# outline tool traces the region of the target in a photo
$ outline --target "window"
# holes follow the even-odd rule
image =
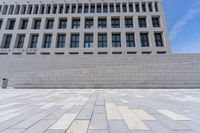
[[[93,48],[93,34],[85,34],[84,41],[84,48]]]
[[[64,10],[63,5],[60,5],[59,8],[59,14],[62,14],[63,12],[63,8]]]
[[[127,47],[135,47],[135,44],[134,33],[126,33],[126,43]]]
[[[149,12],[152,12],[153,11],[152,4],[153,3],[150,3],[148,4]]]
[[[71,41],[70,48],[78,48],[79,46],[79,34],[72,34],[71,37]]]
[[[54,25],[54,20],[52,19],[47,19],[46,25],[46,29],[53,29]]]
[[[36,19],[34,23],[34,25],[33,29],[40,29],[41,20],[40,19]]]
[[[142,11],[145,12],[146,12],[146,4],[144,3],[142,3]]]
[[[28,24],[28,20],[23,20],[25,19],[21,20],[21,25],[20,29],[27,29]]]
[[[133,4],[129,3],[129,12],[133,12]]]
[[[88,5],[85,5],[84,9],[84,13],[88,13],[89,12],[89,8]]]
[[[112,34],[112,47],[121,47],[121,38],[120,34]]]
[[[103,5],[103,12],[106,13],[108,12],[108,5]]]
[[[51,46],[52,39],[52,35],[50,34],[46,34],[44,37],[44,43],[42,48],[50,48]]]
[[[162,37],[162,33],[154,33],[155,40],[156,46],[157,47],[163,47],[164,46],[163,43]]]
[[[114,11],[114,5],[112,3],[110,6],[110,12],[113,13]]]
[[[98,34],[98,47],[103,48],[103,47],[107,47],[107,34]]]
[[[72,29],[76,29],[80,28],[80,19],[76,19],[78,18],[72,20]]]
[[[37,47],[38,39],[39,35],[31,35],[31,42],[29,48],[36,48]]]
[[[133,26],[133,18],[125,18],[125,27],[128,28],[132,28]]]
[[[17,48],[23,48],[24,41],[25,39],[25,35],[18,35],[18,41],[16,46],[14,47]]]
[[[158,4],[159,3],[155,2],[155,11],[158,12],[159,11]]]
[[[127,12],[127,9],[126,4],[123,4],[123,12]]]
[[[76,13],[76,5],[74,5],[73,4],[71,13]]]
[[[139,21],[139,27],[143,28],[141,27],[147,27],[146,22],[146,18],[140,18],[138,19]]]
[[[7,29],[12,30],[14,29],[15,24],[15,20],[8,19],[8,24]]]
[[[153,17],[152,20],[153,27],[160,27],[160,25],[159,18],[157,17]]]
[[[57,37],[57,43],[56,48],[64,48],[65,46],[66,35],[64,34],[59,34]]]
[[[97,13],[101,13],[101,5],[97,5]]]
[[[137,3],[136,2],[135,7],[136,12],[140,12],[139,3]]]
[[[142,33],[140,34],[141,42],[141,47],[149,47],[148,33]]]
[[[116,4],[116,12],[120,12],[120,4]]]
[[[11,41],[12,37],[12,35],[6,35],[4,36],[5,38],[2,48],[9,48],[10,46]]]
[[[92,28],[93,26],[93,19],[89,18],[91,19],[85,19],[85,28]]]
[[[66,29],[67,27],[67,19],[60,19],[59,25],[59,29]]]
[[[50,14],[51,9],[51,5],[48,5],[47,10],[47,14]]]
[[[95,5],[91,5],[90,12],[91,13],[95,13]]]
[[[65,11],[66,14],[69,13],[69,5],[64,5],[66,6]]]
[[[78,13],[82,13],[82,5],[79,5],[78,8]]]
[[[0,20],[0,29],[1,29],[3,21],[4,20]]]
[[[98,28],[106,28],[107,26],[106,18],[99,18],[98,21]]]
[[[53,10],[53,14],[56,14],[57,12],[57,5],[54,5]]]
[[[112,18],[111,22],[112,20],[112,28],[120,28],[120,19],[118,18]]]

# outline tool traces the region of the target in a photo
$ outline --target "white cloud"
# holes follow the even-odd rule
[[[187,13],[186,11],[186,14],[179,19],[172,28],[172,30],[170,32],[170,40],[173,40],[175,37],[184,27],[189,21],[198,15],[199,15],[200,11],[200,3],[196,4],[193,6],[192,7]]]

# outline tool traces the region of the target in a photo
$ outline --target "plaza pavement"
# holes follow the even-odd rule
[[[176,89],[171,90],[165,89],[117,89],[110,90],[112,89],[74,89],[72,90],[66,89],[0,89],[0,132],[3,133],[61,133],[134,133],[200,133],[200,90],[196,89],[190,89],[186,90]]]

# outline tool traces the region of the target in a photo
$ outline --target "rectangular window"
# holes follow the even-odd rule
[[[146,4],[144,3],[142,3],[142,11],[145,12],[146,12]]]
[[[33,29],[40,29],[41,21],[41,19],[36,19],[35,18],[34,23]]]
[[[89,8],[88,5],[85,5],[84,8],[84,13],[88,13],[89,12]]]
[[[17,46],[16,44],[15,48],[23,48],[24,41],[25,39],[25,35],[18,35],[17,39],[18,38]]]
[[[152,12],[153,11],[152,4],[153,3],[148,3],[149,12]]]
[[[82,5],[79,5],[78,8],[78,13],[82,13]]]
[[[85,34],[84,39],[84,48],[93,48],[93,34]]]
[[[129,12],[133,12],[133,4],[131,3],[129,3]]]
[[[163,47],[164,45],[163,44],[162,33],[154,33],[155,40],[156,46],[157,47]]]
[[[149,44],[148,33],[141,33],[140,35],[141,43],[141,47],[149,47]]]
[[[0,20],[0,29],[1,29],[3,21],[4,20]]]
[[[64,48],[65,46],[66,35],[64,34],[59,34],[57,37],[57,43],[56,48]]]
[[[89,19],[85,19],[85,28],[88,29],[93,27],[93,19],[91,18]]]
[[[120,6],[120,4],[116,4],[116,12],[120,13],[119,12],[121,11]]]
[[[111,22],[112,24],[112,28],[120,28],[120,19],[118,18],[112,18]]]
[[[14,29],[15,24],[15,20],[9,19],[8,20],[8,24],[7,22],[8,26],[7,24],[7,29],[12,30]]]
[[[139,3],[137,3],[136,2],[135,7],[136,12],[140,12],[140,10]]]
[[[107,47],[107,34],[98,34],[98,46],[99,48],[103,48]]]
[[[158,17],[153,17],[152,20],[153,27],[160,27],[160,22]]]
[[[108,5],[106,4],[107,5],[103,5],[103,12],[106,13],[108,12]]]
[[[74,5],[73,4],[71,13],[76,13],[76,5]]]
[[[59,29],[66,29],[67,27],[67,19],[60,19],[59,24]]]
[[[6,35],[4,36],[5,38],[2,48],[9,48],[11,43],[12,35]]]
[[[72,29],[76,29],[80,28],[80,19],[78,18],[74,18],[72,21]]]
[[[36,35],[31,35],[31,42],[29,48],[36,48],[37,47],[38,39],[39,35],[34,34]]]
[[[159,11],[158,4],[159,3],[155,2],[155,11],[158,12]]]
[[[107,25],[106,18],[99,18],[98,21],[98,28],[107,28]]]
[[[71,41],[70,48],[78,48],[79,46],[79,34],[72,34],[71,37]]]
[[[121,47],[121,38],[120,34],[112,34],[112,47]]]
[[[91,5],[90,9],[90,13],[95,13],[95,5]]]
[[[135,47],[135,42],[134,33],[126,33],[126,43],[127,47]]]
[[[123,12],[127,12],[127,9],[126,4],[123,4]]]
[[[20,30],[21,28],[22,30],[27,29],[28,24],[28,20],[22,19],[21,22]]]
[[[133,18],[125,18],[125,27],[128,28],[132,28],[133,26]]]
[[[140,18],[138,19],[139,23],[139,27],[143,28],[141,27],[147,27],[146,22],[146,18]]]
[[[101,5],[97,5],[97,13],[101,13]]]
[[[69,5],[64,5],[66,6],[65,9],[65,14],[68,14],[69,12]]]
[[[53,10],[53,14],[56,14],[57,12],[57,5],[54,5]]]
[[[62,14],[63,12],[63,8],[64,10],[63,5],[60,5],[59,8],[59,14]]]
[[[50,48],[51,46],[52,39],[52,35],[50,34],[46,34],[44,37],[44,41],[42,49],[43,48]]]
[[[114,5],[112,3],[110,6],[110,12],[113,13],[114,11]]]
[[[54,19],[47,19],[46,25],[46,29],[53,29],[54,25]]]

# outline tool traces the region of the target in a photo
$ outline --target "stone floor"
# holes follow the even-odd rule
[[[124,89],[118,90],[65,90],[55,90],[51,89],[47,90],[15,90],[13,89],[5,90],[0,89],[0,132],[3,133],[49,133],[124,133],[200,133],[200,90],[156,90],[128,90]]]

